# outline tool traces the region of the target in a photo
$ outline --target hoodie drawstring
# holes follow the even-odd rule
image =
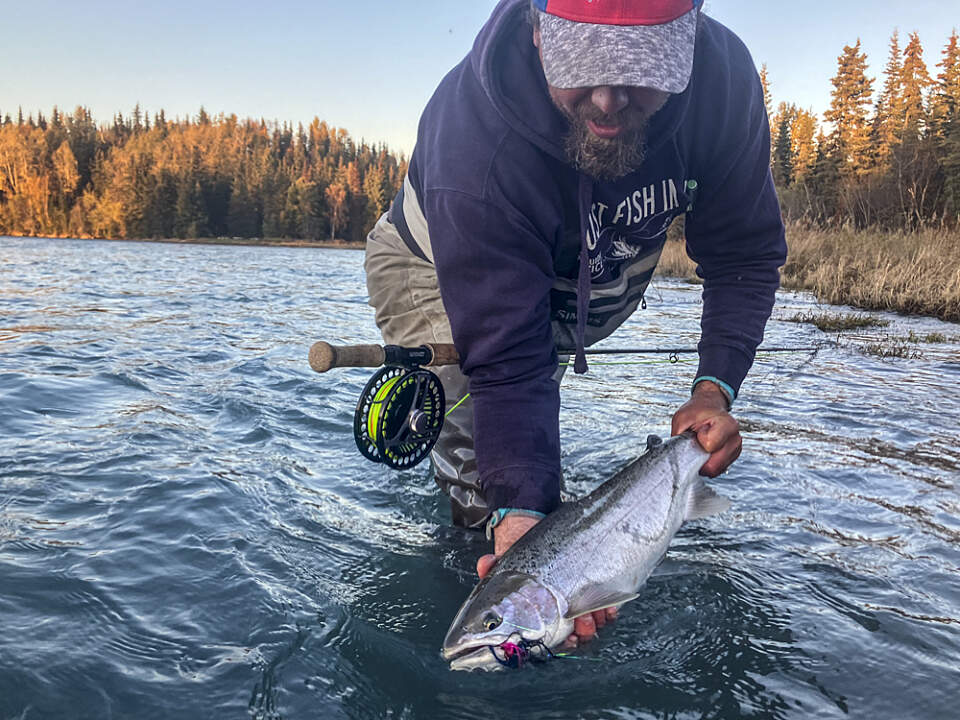
[[[593,180],[585,174],[581,173],[579,177],[578,203],[580,215],[580,235],[581,243],[577,289],[577,312],[576,351],[574,369],[575,374],[583,374],[588,371],[585,350],[585,335],[591,288],[591,280],[588,238],[591,231],[590,224],[590,214],[592,210]]]

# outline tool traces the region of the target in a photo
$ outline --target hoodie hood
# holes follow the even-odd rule
[[[551,99],[537,48],[533,43],[529,0],[502,0],[478,36],[471,52],[471,63],[489,100],[508,126],[527,140],[555,158],[565,162],[564,139],[570,124]],[[581,247],[577,286],[577,318],[574,372],[580,374],[587,372],[585,350],[585,326],[591,290],[588,241],[590,226],[588,219],[593,197],[593,180],[581,174],[578,185],[578,201],[580,217]],[[653,153],[672,138],[683,119],[690,96],[689,84],[684,93],[671,96],[663,108],[650,119],[647,131],[647,153]]]
[[[501,0],[478,35],[470,54],[470,63],[485,93],[506,124],[528,141],[557,159],[566,162],[564,139],[569,126],[568,121],[552,102],[537,49],[532,40],[533,29],[529,17],[530,0]],[[689,85],[683,93],[671,96],[665,106],[650,119],[647,135],[648,153],[652,153],[674,136],[686,113],[691,92]]]

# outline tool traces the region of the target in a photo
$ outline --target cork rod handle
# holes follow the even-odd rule
[[[396,346],[364,345],[336,346],[324,341],[313,343],[309,351],[309,364],[315,372],[324,373],[334,368],[343,367],[379,367],[386,364],[402,364],[413,363],[424,366],[436,366],[457,364],[460,360],[453,344],[426,344],[417,348],[404,348]]]

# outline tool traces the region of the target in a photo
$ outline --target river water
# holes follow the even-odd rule
[[[449,527],[449,508],[432,483],[428,463],[407,472],[392,472],[361,458],[352,439],[353,406],[370,372],[356,369],[316,376],[306,364],[307,348],[316,339],[377,341],[357,251],[0,238],[0,720],[52,718],[842,718],[955,718],[960,690],[960,327],[926,319],[884,316],[893,323],[873,335],[941,332],[953,341],[923,346],[921,359],[882,359],[862,354],[856,341],[824,345],[818,353],[761,357],[735,409],[744,426],[745,454],[715,485],[734,501],[731,512],[686,526],[639,598],[575,658],[507,673],[452,673],[437,654],[448,624],[475,581],[473,563],[488,548],[481,536]],[[639,365],[593,365],[590,375],[565,377],[561,418],[567,491],[583,494],[635,456],[648,432],[668,433],[670,413],[685,399],[694,367],[655,360]],[[698,336],[699,288],[660,278],[648,294],[649,307],[607,342],[608,346],[692,345]],[[825,343],[827,335],[784,318],[817,308],[807,295],[782,293],[768,329],[768,345]]]

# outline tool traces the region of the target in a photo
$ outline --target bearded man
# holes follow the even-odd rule
[[[479,34],[469,55],[444,78],[423,113],[407,176],[391,207],[369,235],[365,267],[371,304],[387,344],[455,343],[461,365],[439,371],[450,405],[469,393],[471,398],[448,417],[432,457],[437,483],[450,495],[456,525],[493,528],[495,555],[479,559],[481,576],[513,542],[560,503],[559,378],[557,348],[576,348],[575,372],[586,372],[584,348],[610,335],[641,303],[673,220],[684,214],[687,249],[704,281],[700,360],[690,399],[672,416],[673,434],[692,429],[711,457],[701,472],[714,477],[740,456],[741,438],[730,408],[751,365],[771,311],[786,250],[783,225],[769,167],[769,130],[760,80],[747,49],[733,33],[701,12],[702,0],[518,0],[502,0]],[[614,613],[601,611],[578,619],[574,633],[583,641]]]

